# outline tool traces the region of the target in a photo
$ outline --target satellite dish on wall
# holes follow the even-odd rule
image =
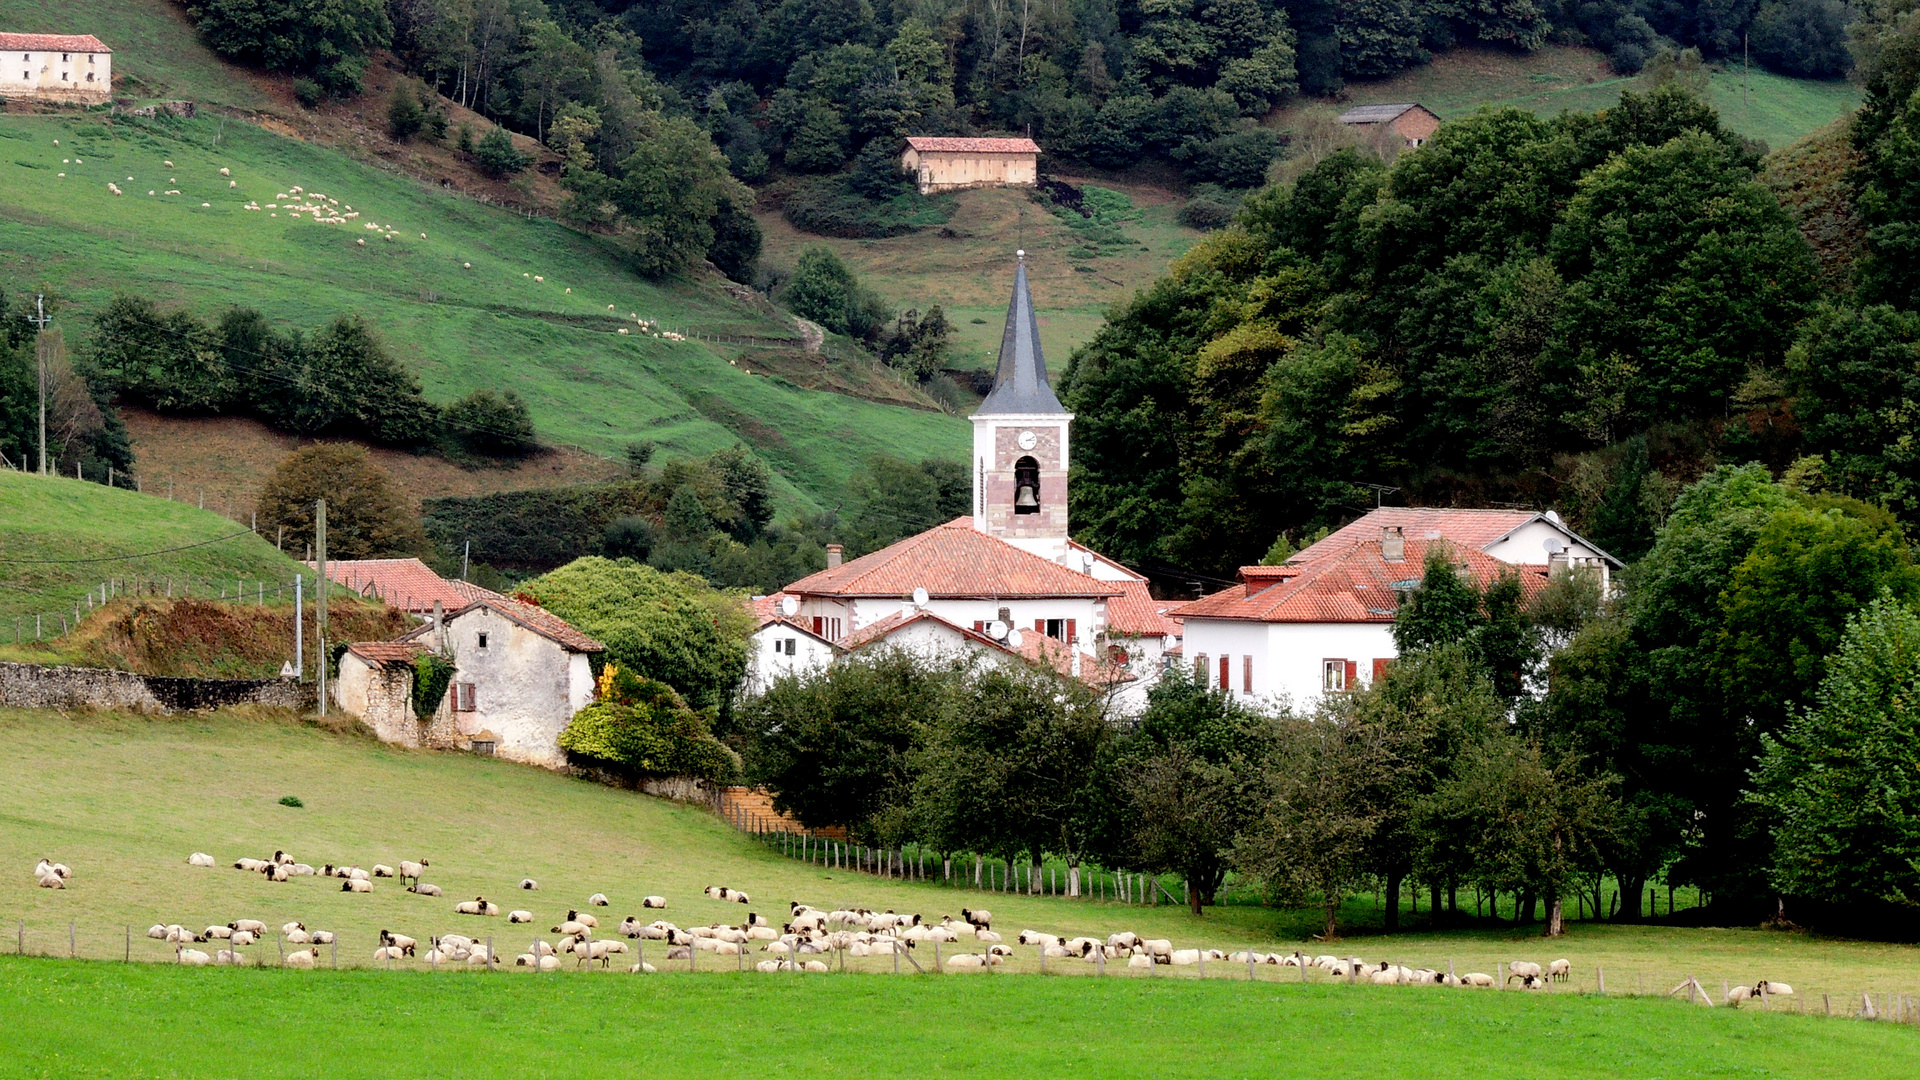
[[[918,607],[923,607],[927,605],[929,601],[929,592],[923,587],[916,587],[912,595],[913,603]]]
[[[1566,543],[1558,537],[1548,537],[1543,540],[1542,545],[1548,555],[1560,554],[1568,549]]]
[[[1007,634],[1005,642],[1009,648],[1017,649],[1021,647],[1023,639],[1022,633],[1018,630],[1012,630]]]
[[[782,599],[781,604],[781,610],[783,614],[790,617],[798,613],[799,607],[799,603],[796,597],[788,596]]]
[[[986,628],[989,635],[998,641],[1004,639],[1008,636],[1010,627],[1005,623],[998,620],[994,620],[988,624]]]

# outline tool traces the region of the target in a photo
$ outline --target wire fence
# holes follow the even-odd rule
[[[288,581],[240,578],[210,578],[181,575],[106,577],[91,586],[82,598],[56,608],[14,615],[10,628],[0,619],[0,634],[11,630],[11,645],[56,641],[78,629],[87,616],[122,599],[184,599],[261,607],[293,604],[298,592],[309,606],[315,602],[316,588],[314,576]],[[330,582],[328,597],[387,599],[370,586],[357,588],[347,583]],[[15,585],[0,583],[0,587],[11,591],[40,592]],[[394,598],[403,604],[406,598]]]
[[[437,937],[423,934],[410,949],[386,949],[376,931],[331,932],[321,945],[272,928],[245,947],[193,930],[180,942],[152,936],[146,927],[15,918],[1,948],[18,956],[109,962],[235,967],[445,973],[521,973],[554,976],[600,972],[660,974],[831,973],[882,975],[972,974],[1242,982],[1247,984],[1370,987],[1395,991],[1526,993],[1662,999],[1681,1004],[1920,1026],[1920,986],[1890,977],[1867,985],[1797,981],[1775,993],[1723,975],[1698,973],[1655,962],[1587,965],[1526,989],[1507,961],[1482,954],[1426,959],[1395,957],[1363,965],[1317,966],[1312,955],[1184,944],[1158,962],[1142,962],[1145,954],[1050,957],[1044,945],[922,941],[883,947],[802,943],[790,957],[782,944],[755,940],[743,946],[713,938],[694,938],[694,945],[595,932],[584,952],[563,953],[530,926],[522,933],[462,926]],[[1485,987],[1453,987],[1440,980],[1487,976]],[[446,944],[456,929],[472,944]]]

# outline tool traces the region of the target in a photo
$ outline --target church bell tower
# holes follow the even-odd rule
[[[993,388],[971,419],[973,427],[973,527],[1048,559],[1056,559],[1066,551],[1070,415],[1059,402],[1049,384],[1021,250]]]

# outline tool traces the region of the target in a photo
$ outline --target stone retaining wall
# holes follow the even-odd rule
[[[253,704],[303,709],[315,706],[314,686],[289,679],[203,679],[144,675],[121,671],[75,667],[52,667],[19,663],[0,663],[0,705],[27,708],[76,708],[121,709],[163,713],[212,709],[230,705]]]

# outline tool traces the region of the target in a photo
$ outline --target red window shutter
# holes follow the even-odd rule
[[[1253,655],[1244,655],[1243,672],[1243,691],[1250,694],[1253,692]]]
[[[978,633],[984,633],[985,629],[985,620],[975,620],[973,626],[974,631]]]
[[[823,635],[824,631],[824,617],[816,615],[812,617],[812,631],[817,635]]]
[[[1036,619],[1034,625],[1035,632],[1044,635],[1046,627],[1046,620],[1042,619]]]
[[[1225,690],[1231,690],[1231,656],[1224,655],[1219,658],[1219,688]]]
[[[1393,658],[1375,658],[1372,663],[1372,678],[1376,682],[1383,677],[1393,663]]]
[[[1077,620],[1069,619],[1066,622],[1066,640],[1070,643],[1076,640],[1076,626]]]
[[[1355,689],[1357,685],[1356,681],[1357,677],[1357,662],[1350,660],[1346,662],[1345,673],[1346,685],[1349,690]]]
[[[459,699],[458,701],[459,688],[458,684],[450,684],[447,693],[447,704],[450,711],[459,711]]]

